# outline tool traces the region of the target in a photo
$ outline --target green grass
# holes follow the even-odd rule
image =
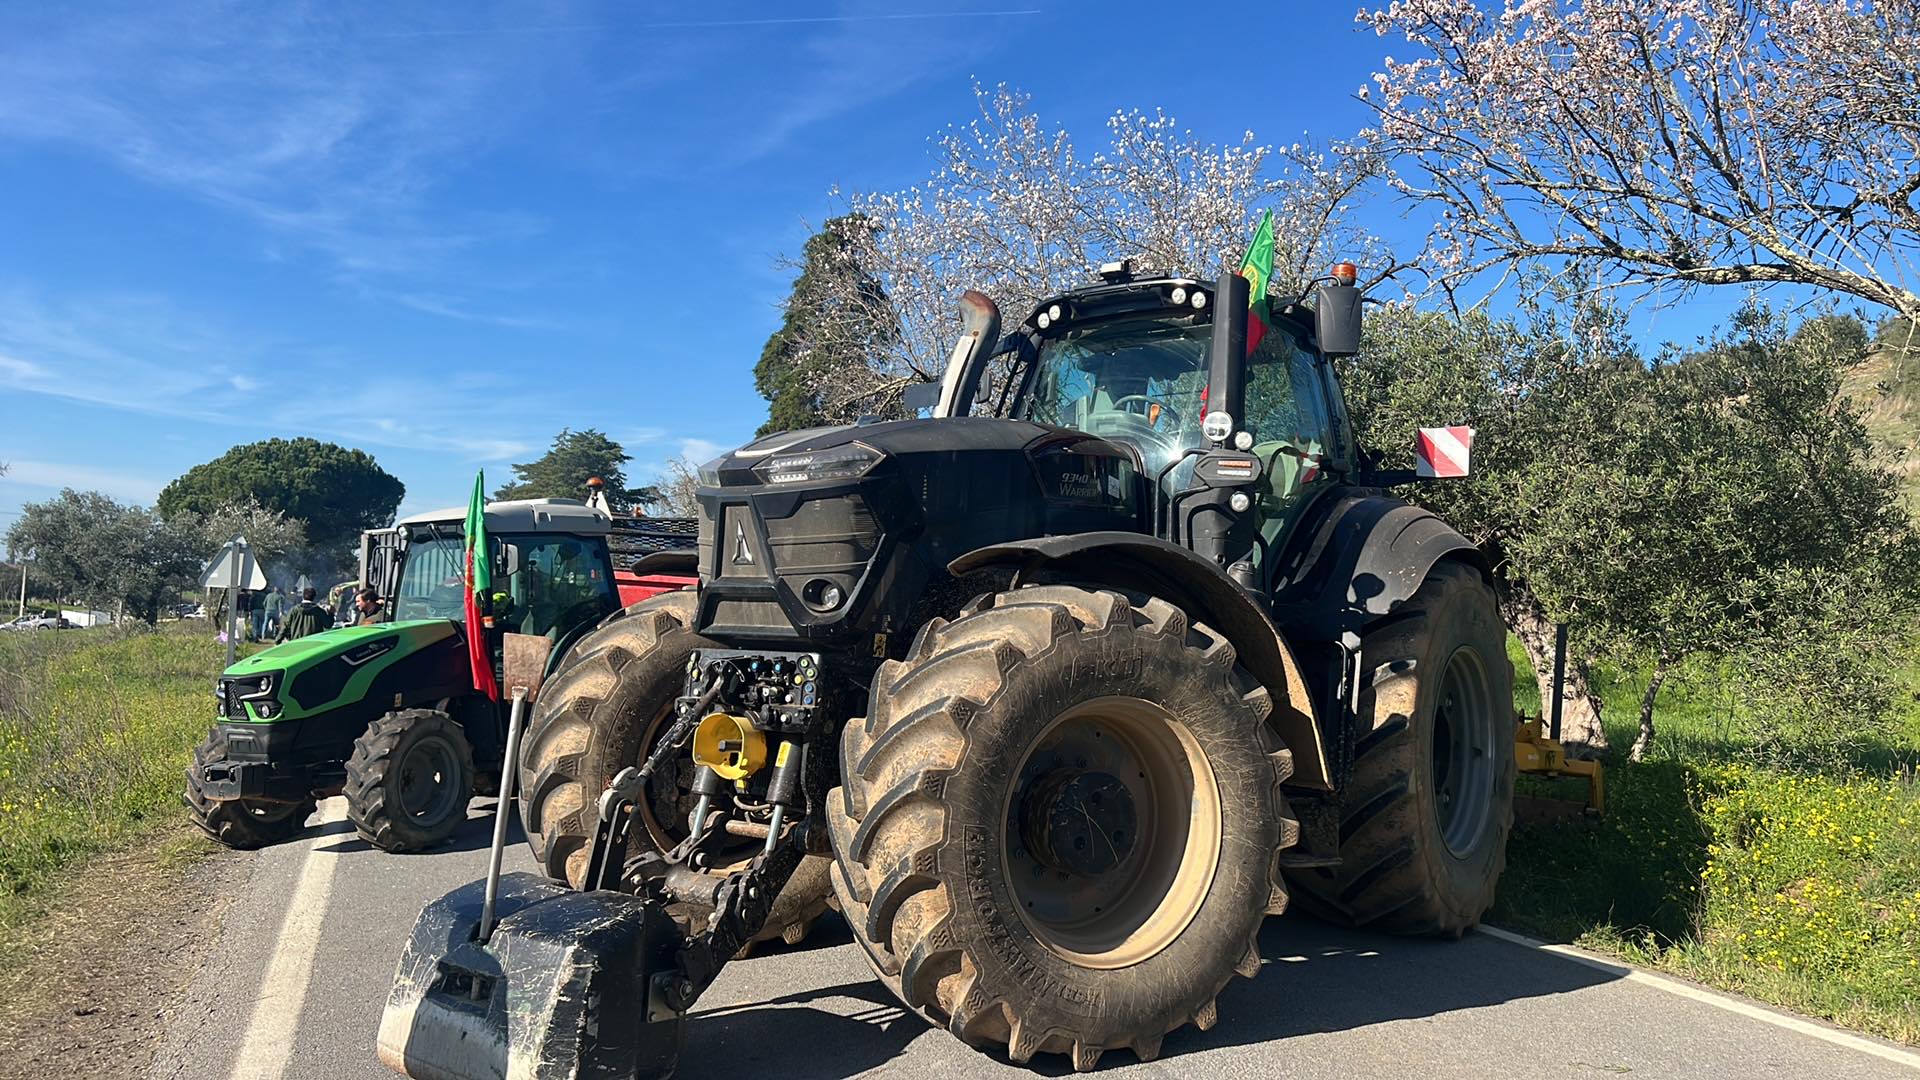
[[[1920,1043],[1920,791],[1911,771],[1920,743],[1920,657],[1905,674],[1898,723],[1887,740],[1846,764],[1819,769],[1786,767],[1734,723],[1738,673],[1719,665],[1694,664],[1674,677],[1658,699],[1656,748],[1645,762],[1608,761],[1608,813],[1597,822],[1519,828],[1510,844],[1508,868],[1490,921],[1529,933],[1577,943],[1892,1038]],[[1632,742],[1644,677],[1604,669],[1595,673],[1608,715],[1609,740],[1620,749]],[[1523,709],[1538,703],[1529,686],[1516,694]]]
[[[206,730],[212,713],[211,686],[225,656],[202,628],[183,626],[159,631],[102,629],[0,635],[0,941],[41,910],[61,875],[90,855],[139,845],[157,825],[180,821],[179,794],[191,748]]]

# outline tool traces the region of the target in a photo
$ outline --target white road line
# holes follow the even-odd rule
[[[1482,925],[1478,932],[1502,941],[1554,954],[1583,965],[1640,984],[1837,1045],[1849,1048],[1920,1071],[1920,1054],[1807,1019],[1761,1006],[1739,998],[1624,964],[1572,946],[1545,942],[1494,927]]]
[[[328,897],[339,855],[317,849],[340,841],[339,833],[314,837],[309,843],[262,983],[257,993],[244,1040],[230,1075],[231,1080],[280,1080],[288,1066],[310,982]],[[322,803],[315,823],[325,825],[345,819],[344,799],[331,799]]]

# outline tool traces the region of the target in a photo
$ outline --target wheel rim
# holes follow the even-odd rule
[[[1108,697],[1082,703],[1060,714],[1032,743],[1017,770],[1007,801],[1002,851],[1016,910],[1029,930],[1045,947],[1077,964],[1094,968],[1118,968],[1138,963],[1160,952],[1187,928],[1207,894],[1218,863],[1222,831],[1220,798],[1212,770],[1192,733],[1161,706],[1136,698]]]
[[[415,743],[401,762],[398,778],[398,793],[402,811],[419,826],[430,827],[443,823],[460,802],[459,765],[454,749],[443,737],[429,736]]]
[[[1434,709],[1432,743],[1432,789],[1437,819],[1444,844],[1456,858],[1469,857],[1482,844],[1491,815],[1499,736],[1499,727],[1484,662],[1473,648],[1461,647],[1448,661]]]

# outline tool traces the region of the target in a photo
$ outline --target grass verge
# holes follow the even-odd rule
[[[1783,766],[1778,755],[1744,740],[1732,720],[1730,673],[1700,666],[1685,672],[1661,698],[1657,750],[1644,762],[1609,761],[1607,815],[1597,822],[1521,827],[1510,844],[1508,868],[1490,922],[1544,937],[1572,942],[1899,1041],[1920,1044],[1920,794],[1909,765],[1920,742],[1920,718],[1909,714],[1892,740],[1851,765],[1815,770]],[[1630,743],[1644,681],[1618,671],[1598,673],[1614,746]]]
[[[222,663],[221,647],[206,634],[185,626],[154,631],[109,629],[0,634],[0,947],[11,940],[16,929],[42,911],[52,886],[64,872],[89,856],[138,846],[158,825],[178,821],[179,791],[191,749],[210,723],[212,682]]]

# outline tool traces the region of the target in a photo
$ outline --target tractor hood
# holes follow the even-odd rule
[[[233,664],[220,678],[221,711],[224,719],[272,722],[290,721],[346,707],[367,708],[375,715],[393,706],[394,694],[440,696],[465,692],[470,683],[465,648],[459,625],[449,620],[433,619],[338,628],[278,645]]]
[[[1018,420],[968,417],[897,421],[808,430],[765,437],[707,464],[701,471],[700,505],[701,632],[720,641],[761,642],[796,638],[859,649],[864,640],[913,623],[905,606],[945,578],[948,561],[980,546],[1039,536],[1142,527],[1147,499],[1132,451],[1085,433]]]
[[[1076,431],[1019,420],[978,417],[944,419],[918,419],[806,429],[765,436],[708,464],[703,481],[724,486],[761,484],[768,475],[779,474],[781,484],[798,482],[797,474],[809,471],[833,471],[831,461],[845,461],[856,467],[867,450],[874,460],[914,455],[1018,451],[1036,455],[1069,447],[1077,454],[1124,458],[1132,456],[1119,445]]]
[[[359,645],[388,638],[418,640],[434,639],[454,632],[456,626],[450,620],[432,619],[336,628],[276,645],[237,662],[223,674],[240,677],[302,667],[347,651]]]

